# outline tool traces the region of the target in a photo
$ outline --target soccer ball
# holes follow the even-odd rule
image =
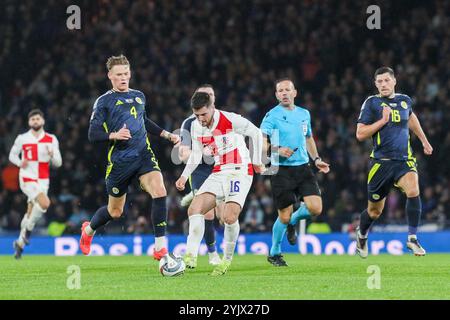
[[[159,268],[160,272],[163,276],[170,277],[183,275],[186,267],[184,262],[180,256],[177,256],[172,253],[170,253],[162,257],[159,263]]]

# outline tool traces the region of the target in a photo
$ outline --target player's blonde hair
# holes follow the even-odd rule
[[[130,66],[130,64],[127,58],[127,57],[122,54],[118,56],[113,56],[109,57],[106,63],[106,66],[109,72],[115,65],[126,65]]]

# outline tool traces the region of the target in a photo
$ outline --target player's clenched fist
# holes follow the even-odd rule
[[[182,191],[185,189],[185,185],[187,180],[184,176],[181,176],[176,182],[175,184],[177,189],[177,190]]]
[[[423,142],[424,154],[429,155],[431,155],[433,151],[433,148],[429,142],[425,142],[424,144]]]
[[[126,128],[126,124],[124,124],[124,125],[120,130],[116,132],[112,132],[109,136],[109,139],[112,140],[128,140],[131,138],[131,134],[129,130],[129,129]]]
[[[253,168],[256,173],[259,174],[264,174],[264,173],[266,170],[266,168],[264,164],[257,165],[253,164]]]
[[[391,113],[391,108],[389,107],[383,107],[382,119],[385,124],[389,122],[389,118]]]

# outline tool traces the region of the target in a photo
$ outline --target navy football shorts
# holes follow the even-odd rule
[[[377,202],[385,198],[393,186],[395,186],[399,179],[407,173],[412,171],[417,173],[417,163],[413,160],[406,161],[398,160],[385,160],[371,159],[369,164],[368,185],[368,200],[372,202]]]
[[[105,181],[108,194],[114,197],[120,197],[128,192],[128,186],[131,184],[134,177],[138,178],[146,173],[154,171],[160,171],[158,162],[151,148],[142,151],[141,155],[135,158],[123,160],[117,160],[108,165]]]

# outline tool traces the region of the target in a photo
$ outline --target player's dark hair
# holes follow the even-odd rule
[[[208,83],[205,83],[200,85],[196,88],[195,92],[196,92],[201,88],[210,88],[214,90],[214,89],[212,85]]]
[[[293,80],[288,77],[282,77],[284,78],[280,78],[276,80],[275,81],[274,83],[275,87],[281,82],[285,81],[289,81],[293,83]]]
[[[127,65],[129,66],[130,64],[127,58],[127,57],[122,54],[118,56],[113,56],[109,57],[106,63],[107,70],[109,71],[116,65]]]
[[[32,109],[28,114],[28,119],[29,119],[34,116],[36,115],[40,115],[43,119],[44,117],[44,113],[39,109]]]
[[[191,100],[191,108],[198,110],[205,106],[208,107],[210,107],[212,102],[208,93],[202,92],[195,92],[192,97]]]
[[[393,69],[389,67],[381,67],[377,69],[374,74],[374,78],[375,80],[377,76],[385,73],[389,73],[390,76],[395,77],[395,74]]]

